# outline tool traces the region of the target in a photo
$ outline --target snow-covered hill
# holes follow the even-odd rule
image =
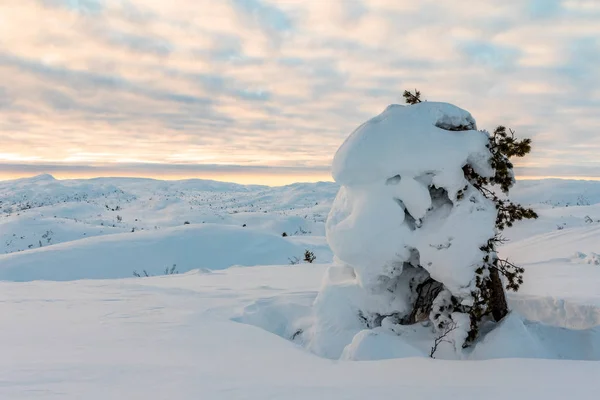
[[[298,332],[310,326],[311,308],[333,256],[324,237],[324,222],[338,187],[335,183],[297,184],[282,187],[248,186],[197,180],[167,182],[142,179],[102,179],[63,181],[47,176],[0,182],[0,253],[0,310],[5,322],[0,330],[0,399],[45,398],[206,399],[363,399],[368,397],[453,398],[526,399],[595,399],[600,388],[600,229],[600,182],[547,180],[519,182],[510,197],[537,209],[540,219],[519,223],[504,233],[511,240],[500,249],[502,255],[526,268],[524,286],[509,298],[515,313],[468,354],[473,363],[427,359],[428,343],[416,343],[409,349],[402,340],[375,331],[359,345],[345,342],[344,360],[322,359],[304,348]],[[305,250],[313,251],[317,259],[312,265],[301,261]],[[162,276],[174,264],[179,274]],[[143,274],[144,269],[153,277],[133,277],[133,271]]]
[[[48,174],[35,177],[11,181],[0,181],[0,254],[28,250],[89,237],[117,233],[156,230],[190,224],[212,223],[247,227],[275,234],[323,236],[325,219],[339,186],[333,182],[301,183],[281,187],[251,186],[204,180],[166,181],[132,178],[101,178],[86,180],[57,180]],[[546,217],[537,221],[523,233],[515,233],[517,237],[565,227],[585,226],[587,216],[596,223],[600,218],[600,199],[600,181],[539,180],[535,181],[520,181],[511,193],[511,198],[525,204],[533,204]]]
[[[126,232],[153,231],[189,224],[215,223],[225,225],[242,226],[279,235],[297,236],[302,235],[324,235],[324,223],[332,200],[338,188],[334,183],[297,184],[281,187],[249,186],[202,180],[167,181],[127,178],[102,178],[87,180],[57,180],[47,174],[33,178],[0,182],[0,253],[9,253],[42,247],[94,236]]]
[[[185,272],[195,269],[219,270],[235,265],[245,266],[288,263],[290,258],[297,257],[301,260],[306,249],[314,252],[319,262],[331,262],[332,256],[324,239],[297,237],[284,237],[259,230],[253,230],[238,226],[211,224],[199,224],[135,233],[121,233],[77,240],[22,252],[0,255],[0,280],[16,281],[93,279],[130,277],[134,271],[141,274],[145,271],[151,275],[161,274],[167,268],[175,267],[174,271]]]

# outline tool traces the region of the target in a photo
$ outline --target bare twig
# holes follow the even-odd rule
[[[429,354],[430,358],[435,358],[434,355],[437,350],[438,346],[443,342],[451,343],[446,337],[453,331],[457,329],[457,324],[454,322],[450,323],[452,324],[447,325],[441,335],[436,338],[435,337],[434,343]]]

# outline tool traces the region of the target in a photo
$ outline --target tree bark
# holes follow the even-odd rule
[[[489,285],[490,293],[491,299],[490,297],[489,305],[491,308],[491,312],[493,317],[496,322],[500,321],[508,312],[508,307],[507,303],[504,289],[502,281],[496,268],[490,268],[490,280],[488,284]]]
[[[428,279],[419,285],[416,290],[417,294],[411,313],[402,319],[401,324],[408,325],[414,324],[428,319],[432,308],[433,302],[437,296],[443,289],[443,284],[429,277]],[[504,318],[508,312],[508,307],[503,284],[498,271],[496,268],[490,268],[490,278],[487,284],[489,291],[489,297],[488,305],[493,318],[497,322]]]
[[[433,302],[437,296],[443,289],[443,284],[429,277],[427,280],[420,284],[417,288],[417,298],[414,303],[412,311],[401,323],[405,325],[409,325],[429,319],[429,314],[432,308]]]

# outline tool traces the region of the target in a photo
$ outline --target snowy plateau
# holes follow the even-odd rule
[[[473,351],[471,360],[435,360],[388,333],[363,332],[360,349],[341,341],[345,353],[336,360],[318,356],[293,339],[298,327],[310,323],[311,309],[333,257],[325,238],[325,221],[339,185],[327,182],[279,187],[247,186],[199,180],[169,182],[139,179],[57,180],[48,176],[0,182],[0,263],[1,355],[0,399],[349,399],[382,398],[596,399],[600,388],[599,335],[600,305],[600,182],[557,180],[519,181],[511,193],[515,201],[533,205],[541,218],[517,224],[505,233],[510,240],[499,251],[526,268],[525,282],[519,292],[508,294],[513,311],[500,327],[482,340],[490,344]],[[289,264],[296,257],[301,260],[305,249],[315,252],[315,263]],[[133,277],[133,271],[143,274],[145,269],[151,277]],[[178,274],[164,275],[174,264]]]
[[[58,180],[49,175],[0,182],[0,377],[0,399],[393,399],[599,399],[600,386],[600,182],[567,180],[522,180],[511,189],[510,199],[535,209],[539,219],[518,222],[502,234],[509,240],[500,246],[499,255],[525,268],[524,283],[517,292],[507,292],[511,312],[493,329],[483,329],[478,339],[463,349],[457,336],[442,342],[433,359],[430,355],[436,336],[424,334],[426,324],[395,325],[386,318],[375,327],[364,326],[356,313],[366,309],[381,314],[406,308],[407,298],[390,296],[380,277],[395,273],[395,261],[408,262],[414,256],[401,248],[417,249],[428,272],[462,300],[473,271],[466,270],[479,256],[471,250],[480,238],[490,234],[490,204],[470,191],[466,203],[456,201],[463,184],[460,167],[467,161],[483,176],[487,173],[482,139],[476,129],[451,133],[457,141],[452,145],[434,128],[418,125],[429,118],[438,126],[474,126],[474,120],[460,109],[432,104],[426,108],[391,108],[357,129],[337,152],[332,169],[335,182],[299,183],[281,187],[249,186],[202,180],[169,181],[129,178],[101,178],[85,180]],[[395,117],[422,136],[387,135],[387,126],[396,125]],[[414,153],[399,159],[394,148],[414,148]],[[441,158],[429,145],[440,142],[445,158]],[[431,185],[445,190],[429,192]],[[306,263],[305,253],[315,257]]]

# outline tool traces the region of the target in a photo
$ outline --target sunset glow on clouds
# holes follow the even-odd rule
[[[359,124],[382,111],[389,103],[401,103],[403,89],[419,88],[428,100],[449,101],[471,111],[481,128],[492,129],[500,123],[514,128],[519,135],[533,137],[534,150],[517,171],[522,176],[559,176],[600,177],[600,0],[465,1],[319,0],[1,0],[0,9],[0,179],[48,172],[64,176],[126,175],[165,177],[230,177],[260,183],[301,180],[326,179],[333,154],[344,138]]]

